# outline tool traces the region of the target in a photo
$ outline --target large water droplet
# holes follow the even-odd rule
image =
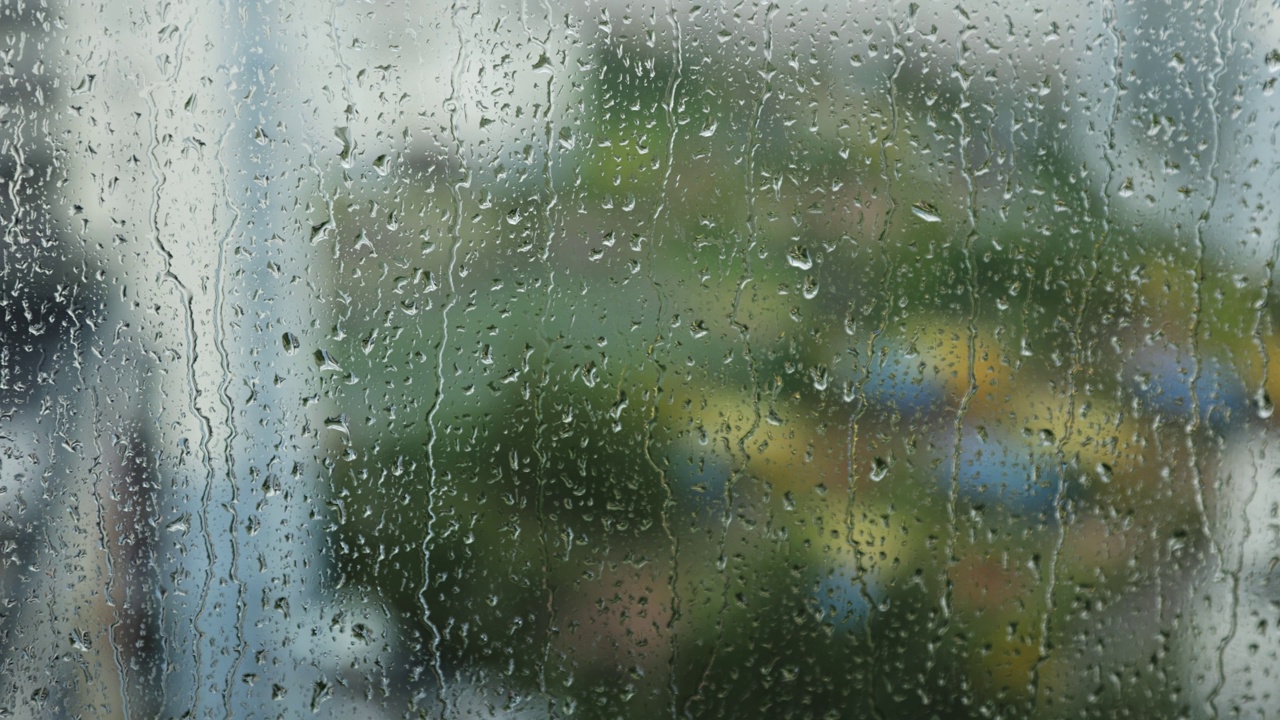
[[[891,463],[880,457],[875,457],[872,463],[872,469],[870,477],[873,482],[879,482],[886,477]]]
[[[1269,419],[1274,413],[1274,405],[1268,393],[1264,390],[1256,395],[1254,399],[1255,412],[1260,419]]]
[[[923,201],[919,201],[911,206],[912,213],[922,220],[929,223],[936,223],[941,222],[941,218],[936,207]]]

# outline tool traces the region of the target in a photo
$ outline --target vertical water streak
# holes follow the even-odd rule
[[[1215,27],[1211,36],[1214,49],[1213,69],[1206,87],[1210,112],[1211,129],[1209,169],[1210,194],[1205,207],[1196,224],[1195,308],[1192,316],[1191,339],[1193,369],[1191,381],[1192,423],[1188,436],[1193,452],[1191,461],[1196,492],[1197,509],[1201,514],[1202,528],[1215,558],[1215,582],[1224,574],[1230,584],[1231,602],[1228,627],[1216,648],[1217,676],[1208,696],[1208,703],[1215,718],[1220,716],[1218,698],[1226,683],[1225,659],[1226,651],[1237,631],[1240,602],[1240,566],[1229,570],[1225,566],[1224,550],[1209,524],[1204,495],[1204,477],[1199,459],[1195,454],[1195,435],[1199,427],[1201,408],[1198,387],[1203,368],[1200,359],[1200,327],[1203,311],[1203,284],[1205,269],[1205,228],[1217,203],[1220,184],[1218,169],[1222,140],[1222,120],[1219,116],[1219,83],[1228,66],[1227,54],[1234,48],[1233,35],[1239,24],[1244,0],[1237,0],[1230,28],[1223,13],[1225,0],[1216,0],[1214,11]]]
[[[969,22],[969,15],[958,5],[955,10],[966,23],[957,38],[956,58],[952,76],[960,81],[960,96],[959,105],[952,118],[957,122],[959,166],[966,190],[966,218],[968,226],[962,242],[962,258],[967,273],[966,284],[969,306],[966,322],[965,391],[957,407],[954,423],[955,440],[953,445],[946,511],[948,525],[944,551],[943,587],[940,602],[940,626],[931,641],[927,669],[936,661],[936,652],[949,631],[953,618],[953,586],[952,573],[958,559],[955,555],[955,543],[958,523],[957,512],[960,490],[960,472],[964,426],[972,399],[977,394],[976,361],[978,299],[977,294],[977,270],[974,258],[974,246],[977,235],[977,192],[970,167],[971,159],[967,151],[972,141],[964,113],[971,104],[967,98],[968,81],[965,77],[965,35],[975,28]]]
[[[1045,607],[1040,624],[1037,657],[1030,671],[1031,688],[1038,696],[1040,673],[1050,654],[1050,635],[1053,630],[1053,614],[1056,608],[1057,567],[1067,538],[1067,519],[1065,515],[1065,492],[1070,462],[1068,444],[1073,441],[1076,431],[1077,401],[1079,377],[1086,365],[1088,349],[1083,338],[1084,325],[1101,266],[1103,250],[1111,238],[1111,191],[1115,180],[1116,164],[1113,154],[1116,149],[1116,129],[1118,125],[1120,97],[1123,92],[1124,36],[1118,21],[1118,8],[1112,0],[1104,8],[1104,22],[1108,38],[1113,46],[1111,82],[1113,86],[1109,104],[1103,159],[1106,166],[1100,194],[1100,217],[1101,229],[1091,248],[1087,277],[1072,329],[1073,357],[1067,376],[1067,406],[1063,434],[1058,444],[1060,471],[1056,480],[1054,511],[1057,524],[1057,534],[1050,552],[1046,570],[1047,578],[1044,597]],[[1038,703],[1038,697],[1033,698],[1033,703]]]
[[[423,584],[418,594],[424,622],[432,635],[430,645],[432,670],[438,689],[438,700],[444,718],[449,708],[441,652],[442,633],[432,617],[427,592],[431,589],[430,558],[431,545],[435,538],[436,507],[441,471],[436,461],[435,446],[439,433],[435,419],[445,395],[444,358],[449,335],[449,312],[457,303],[456,271],[462,239],[463,198],[461,189],[470,187],[471,171],[458,131],[462,111],[463,73],[467,38],[458,18],[464,5],[455,0],[450,7],[450,21],[456,33],[458,49],[451,74],[450,94],[444,103],[449,116],[449,136],[459,167],[460,177],[449,185],[453,204],[451,215],[451,245],[446,275],[447,299],[441,311],[440,338],[436,348],[435,389],[427,415],[428,435],[426,450],[429,480],[428,497],[428,521],[422,546],[423,560]]]
[[[659,520],[671,549],[668,583],[672,596],[667,627],[670,650],[668,657],[668,691],[670,695],[669,709],[673,719],[678,717],[679,687],[677,681],[679,654],[678,624],[681,610],[679,561],[680,551],[679,536],[672,528],[670,515],[675,506],[674,493],[666,465],[659,466],[653,454],[654,430],[658,422],[658,411],[666,375],[666,364],[656,358],[657,348],[664,343],[663,320],[665,315],[667,298],[657,272],[657,250],[661,232],[660,219],[669,202],[668,196],[675,162],[675,146],[679,129],[675,112],[675,106],[683,71],[683,40],[681,23],[673,0],[666,0],[667,21],[673,31],[674,64],[663,101],[663,109],[668,131],[665,167],[658,203],[651,221],[648,267],[649,279],[658,301],[655,322],[655,336],[647,352],[656,372],[651,412],[647,420],[644,441],[644,452],[648,465],[662,487],[664,496]]]
[[[724,617],[729,607],[729,596],[732,574],[729,570],[726,554],[734,507],[736,484],[747,474],[751,456],[746,446],[758,430],[761,422],[759,377],[752,351],[749,327],[741,322],[740,315],[743,291],[754,279],[750,255],[758,242],[755,209],[756,154],[764,108],[771,94],[773,73],[772,56],[773,31],[772,20],[779,7],[776,3],[768,2],[765,7],[762,83],[761,92],[754,105],[745,150],[746,233],[740,254],[742,270],[735,289],[729,320],[738,333],[742,346],[742,354],[747,366],[752,404],[752,421],[736,442],[738,461],[725,484],[723,495],[724,508],[721,533],[717,550],[717,566],[723,577],[720,608],[716,624],[716,635],[709,658],[694,692],[686,702],[685,713],[689,714],[692,703],[700,699],[712,672],[724,639]]]
[[[551,583],[551,558],[548,528],[550,521],[545,509],[549,466],[549,460],[545,444],[548,429],[545,417],[545,403],[552,377],[552,344],[548,329],[548,319],[551,315],[555,298],[555,270],[551,261],[555,235],[554,209],[557,203],[552,160],[554,145],[553,120],[555,73],[551,44],[554,33],[554,17],[550,2],[543,0],[548,25],[546,37],[540,41],[543,57],[537,64],[546,62],[547,76],[543,124],[542,207],[541,230],[545,239],[538,256],[547,278],[545,300],[539,320],[538,334],[542,352],[541,368],[535,383],[535,399],[533,404],[535,419],[534,455],[537,461],[537,491],[536,504],[542,565],[542,593],[545,599],[546,625],[543,641],[543,651],[538,668],[539,689],[547,704],[548,717],[554,717],[555,700],[550,693],[547,682],[547,667],[550,661],[557,620],[555,587]]]

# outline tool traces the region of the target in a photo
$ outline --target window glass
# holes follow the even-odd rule
[[[0,7],[0,717],[484,717],[529,718],[1263,717],[1280,713],[1277,517],[1280,492],[1273,399],[1280,391],[1276,290],[1280,29],[1269,3],[870,1],[856,4],[480,0],[262,0],[258,2],[15,0]]]

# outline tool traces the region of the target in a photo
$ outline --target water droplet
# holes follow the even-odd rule
[[[345,167],[349,167],[355,144],[349,127],[345,126],[335,127],[334,133],[335,137],[341,142],[341,148],[339,152],[339,157]]]
[[[817,296],[819,289],[819,284],[817,280],[811,276],[806,278],[805,282],[802,288],[802,294],[805,299],[812,299]]]
[[[1112,482],[1114,475],[1113,468],[1108,463],[1099,463],[1097,467],[1098,479],[1104,484],[1109,484]]]
[[[341,372],[342,368],[336,361],[328,351],[322,349],[316,351],[315,356],[316,360],[322,371],[327,370]]]
[[[1254,400],[1255,412],[1260,419],[1269,419],[1274,413],[1274,405],[1268,393],[1264,390],[1256,395]]]
[[[923,201],[911,205],[912,213],[922,220],[929,223],[936,223],[941,222],[941,218],[936,207]]]
[[[350,431],[347,417],[344,413],[338,416],[326,418],[325,425],[326,429],[334,430],[350,437]]]
[[[872,463],[872,470],[869,478],[874,482],[879,482],[887,476],[891,463],[880,457],[875,457]]]
[[[813,267],[813,261],[808,249],[801,246],[796,246],[787,255],[788,264],[799,269],[807,270]]]

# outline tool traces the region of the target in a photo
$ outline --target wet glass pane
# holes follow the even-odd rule
[[[1272,412],[1280,381],[1276,292],[1280,30],[1271,4],[1245,1],[739,3],[489,0],[257,0],[253,2],[3,0],[0,13],[0,717],[722,718],[1269,717],[1280,713],[1280,432]]]

